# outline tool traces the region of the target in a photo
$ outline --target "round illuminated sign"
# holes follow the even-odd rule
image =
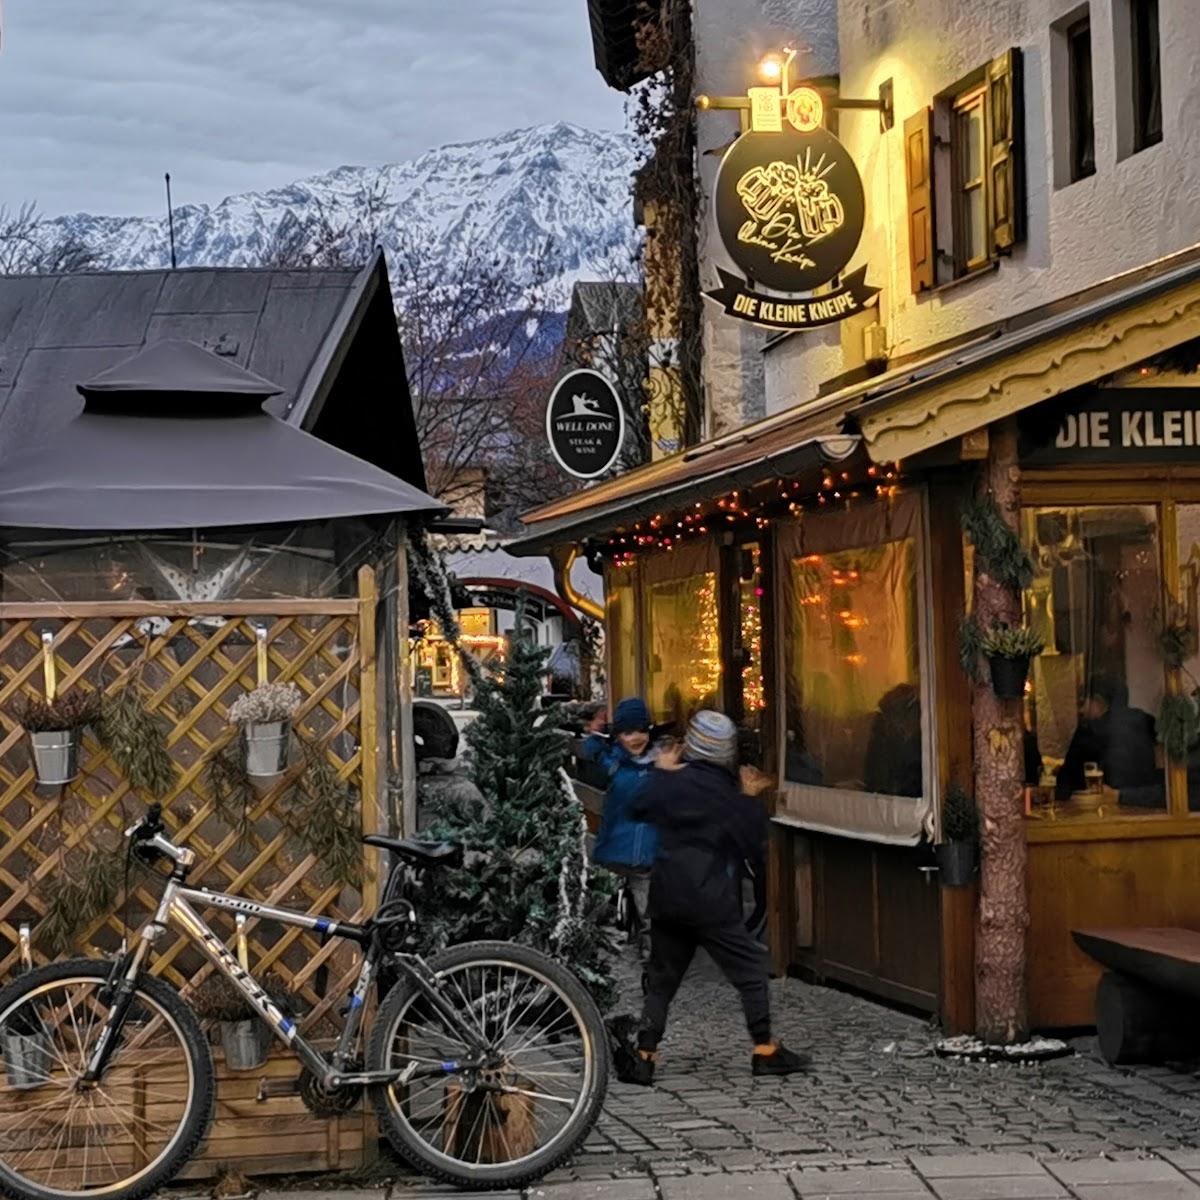
[[[846,266],[861,239],[865,209],[863,186],[854,163],[840,141],[818,125],[803,132],[798,129],[743,134],[726,153],[717,178],[715,207],[718,229],[725,248],[751,284],[786,293],[807,292],[833,279]],[[798,88],[788,99],[788,120],[809,122],[814,112],[798,95],[808,91],[820,105],[820,98],[812,89]]]
[[[547,436],[554,457],[565,471],[578,478],[589,479],[599,477],[611,468],[620,452],[625,432],[624,410],[610,381],[595,370],[582,369],[571,372],[559,381],[550,397],[546,417]]]
[[[824,121],[824,106],[821,96],[814,88],[802,87],[795,88],[787,98],[787,116],[789,121],[798,132],[810,132],[822,126]]]

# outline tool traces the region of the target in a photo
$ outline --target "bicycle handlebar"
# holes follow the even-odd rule
[[[150,849],[184,867],[191,866],[196,859],[193,850],[177,846],[164,836],[165,826],[162,820],[162,806],[156,803],[150,806],[143,818],[125,831],[125,835],[132,843],[134,851]]]

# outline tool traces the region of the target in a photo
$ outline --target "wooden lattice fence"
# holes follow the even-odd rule
[[[359,801],[354,822],[366,832],[385,827],[377,803],[379,776],[374,573],[363,568],[357,598],[197,603],[0,604],[0,980],[20,966],[19,926],[30,925],[35,960],[51,957],[38,932],[47,910],[45,882],[73,865],[85,849],[100,846],[119,853],[122,829],[143,813],[151,797],[134,794],[116,764],[90,734],[85,735],[79,779],[62,789],[38,789],[16,707],[21,695],[43,695],[42,633],[50,629],[60,693],[71,687],[114,693],[135,679],[146,708],[165,719],[176,779],[161,801],[170,837],[199,855],[190,882],[336,919],[361,920],[377,899],[376,852],[364,850],[364,884],[356,889],[329,878],[313,855],[303,849],[285,820],[287,797],[304,765],[296,746],[289,771],[258,793],[242,832],[218,815],[205,778],[210,757],[237,736],[225,717],[230,704],[257,684],[257,628],[265,625],[269,679],[296,683],[304,700],[294,724],[299,735],[318,747]],[[358,1113],[309,1131],[307,1114],[295,1097],[256,1104],[245,1085],[225,1071],[219,1057],[218,1120],[210,1160],[253,1163],[256,1170],[287,1170],[356,1162],[363,1147],[363,1119]],[[319,1038],[327,1032],[358,968],[354,947],[307,931],[249,920],[244,928],[252,971],[277,973],[295,998],[302,1028]],[[205,960],[174,930],[157,944],[153,969],[188,995],[210,972]],[[93,957],[116,949],[126,931],[121,908],[81,931],[76,949]],[[131,934],[151,909],[159,891],[141,868],[132,875],[127,917]],[[205,917],[232,949],[238,938],[233,915],[210,911]],[[293,1136],[283,1140],[266,1132],[282,1121]],[[277,1077],[290,1069],[274,1057],[266,1072]]]

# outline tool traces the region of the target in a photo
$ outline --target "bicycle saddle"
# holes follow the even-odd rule
[[[402,839],[377,834],[363,836],[364,844],[388,850],[411,864],[424,867],[458,865],[462,862],[462,847],[454,843],[416,839]]]

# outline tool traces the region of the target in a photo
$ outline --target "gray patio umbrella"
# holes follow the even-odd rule
[[[187,341],[162,341],[77,387],[86,402],[81,414],[37,444],[8,448],[0,456],[0,526],[64,530],[155,530],[288,523],[372,515],[445,512],[445,505],[404,481],[265,413],[261,404],[280,390],[268,381]]]

